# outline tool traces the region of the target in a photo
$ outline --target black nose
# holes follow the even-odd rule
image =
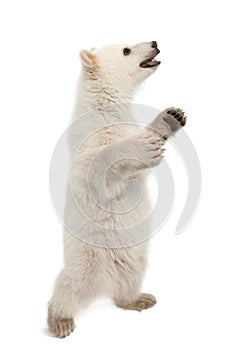
[[[152,46],[150,47],[154,48],[157,48],[157,42],[156,41],[152,41]]]

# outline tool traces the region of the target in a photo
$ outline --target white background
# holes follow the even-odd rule
[[[1,1],[0,17],[1,49],[0,81],[1,87],[1,216],[1,308],[1,347],[5,349],[23,348],[30,349],[154,349],[251,349],[252,304],[251,203],[251,126],[251,61],[251,20],[250,1],[144,1],[32,1]],[[55,143],[69,122],[74,98],[75,85],[80,67],[78,53],[80,49],[120,42],[132,44],[155,39],[160,46],[162,63],[135,101],[161,109],[175,105],[185,109],[188,116],[186,130],[199,154],[203,176],[202,198],[197,214],[188,228],[179,237],[173,234],[186,197],[186,176],[180,160],[170,145],[165,154],[172,169],[177,193],[175,208],[168,223],[152,240],[149,269],[144,284],[144,291],[154,293],[159,301],[154,308],[141,313],[123,311],[115,308],[109,300],[99,300],[77,318],[77,328],[71,336],[63,340],[55,339],[47,335],[45,330],[46,304],[50,297],[54,280],[62,265],[61,227],[51,205],[48,190],[48,175],[50,159]]]

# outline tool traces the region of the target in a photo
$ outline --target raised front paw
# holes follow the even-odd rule
[[[164,116],[163,115],[163,120],[169,125],[172,132],[176,132],[179,128],[183,127],[186,123],[187,117],[185,117],[185,114],[183,110],[179,108],[175,108],[173,107],[167,109],[163,112]]]
[[[166,109],[157,116],[149,126],[154,131],[160,135],[161,139],[166,140],[186,124],[186,118],[183,111],[181,109],[171,107],[173,108],[168,108]]]

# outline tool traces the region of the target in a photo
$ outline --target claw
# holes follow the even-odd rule
[[[184,117],[184,118],[181,122],[181,126],[184,126],[186,124],[187,118],[188,117]]]

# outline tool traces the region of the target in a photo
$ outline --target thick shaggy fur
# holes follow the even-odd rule
[[[66,226],[72,230],[65,229],[64,235],[65,265],[57,279],[48,309],[48,328],[53,335],[61,338],[70,334],[74,328],[74,316],[80,308],[84,307],[99,296],[107,296],[113,299],[116,305],[125,309],[142,310],[153,306],[156,302],[155,297],[149,294],[141,294],[141,287],[147,261],[148,242],[145,238],[151,236],[151,229],[148,222],[142,223],[143,219],[150,211],[146,185],[147,168],[158,165],[162,159],[163,143],[186,122],[182,111],[178,109],[168,109],[158,115],[150,126],[141,129],[135,125],[127,103],[131,102],[135,91],[139,86],[158,66],[141,68],[139,63],[159,53],[154,42],[132,45],[130,54],[124,55],[124,45],[116,45],[89,52],[83,50],[80,54],[82,69],[78,84],[76,104],[73,119],[84,118],[85,134],[92,135],[85,143],[80,145],[74,155],[71,170],[71,190],[75,200],[75,204],[69,199],[66,208]],[[127,188],[127,201],[123,202],[125,195],[125,183],[134,178],[141,184],[143,191],[138,205],[128,212],[122,213],[115,208],[121,200],[123,208],[134,202],[136,190],[133,182]],[[100,187],[104,178],[104,172],[109,168],[106,178],[106,193]],[[106,208],[94,201],[90,193],[90,188],[93,189],[99,203],[105,204]],[[71,134],[69,141],[72,148],[76,134]],[[114,164],[115,156],[119,161]],[[81,134],[84,129],[76,131]],[[80,217],[80,211],[85,214]],[[93,110],[97,112],[86,113]],[[76,205],[81,211],[76,210]]]

